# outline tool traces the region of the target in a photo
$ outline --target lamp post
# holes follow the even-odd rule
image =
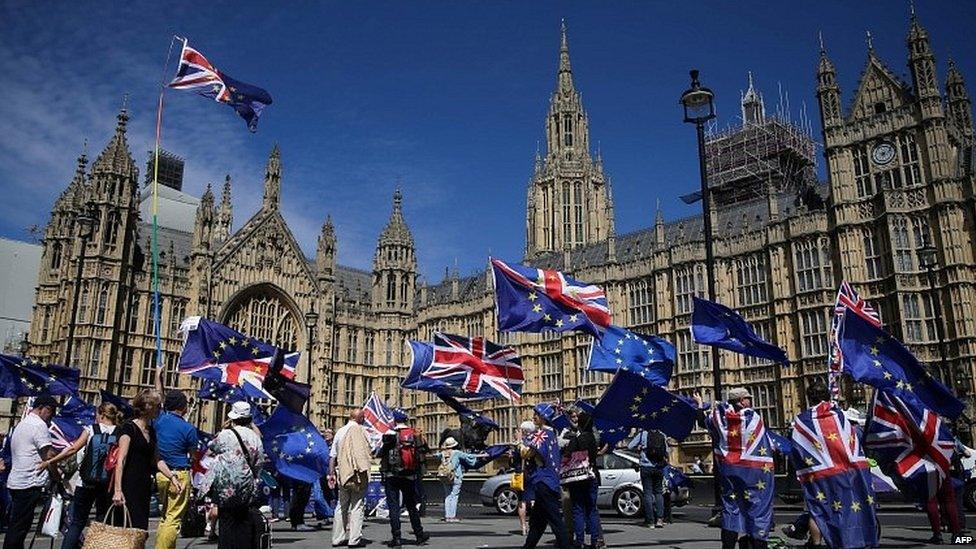
[[[77,264],[74,283],[71,313],[64,360],[67,367],[72,367],[72,355],[78,308],[80,291],[87,244],[93,230],[96,218],[95,205],[91,202],[87,202],[75,219],[78,226],[78,233],[80,240],[80,252]]]
[[[707,179],[707,173],[704,126],[706,122],[715,118],[714,101],[714,93],[708,88],[702,86],[699,80],[699,71],[694,69],[689,72],[692,86],[681,94],[680,101],[683,107],[685,123],[695,124],[699,157],[700,183],[705,251],[705,259],[708,299],[716,302],[714,255],[712,236],[711,197]],[[721,393],[721,385],[718,347],[712,346],[711,350],[713,402],[717,402]],[[714,484],[714,495],[716,507],[721,505],[721,489],[717,464],[713,464]]]
[[[310,377],[312,374],[312,347],[314,340],[314,330],[318,324],[319,315],[315,310],[313,301],[310,311],[305,314],[305,321],[307,329],[307,362]]]

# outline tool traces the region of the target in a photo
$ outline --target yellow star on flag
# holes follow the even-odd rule
[[[543,319],[546,321],[551,321],[551,316],[547,313],[543,315]]]
[[[811,457],[808,457],[804,459],[804,463],[808,466],[813,465],[814,461]]]
[[[826,498],[825,494],[821,491],[818,491],[816,498],[818,501],[822,501],[826,499]]]
[[[535,301],[537,298],[538,300],[538,295],[534,292],[530,292],[528,296],[528,299],[531,301]]]
[[[861,504],[857,501],[853,501],[851,504],[851,510],[854,512],[859,512],[861,508]]]
[[[759,480],[756,485],[756,489],[760,490],[764,490],[766,488],[766,484],[765,481]]]
[[[870,349],[870,354],[877,356],[879,354],[879,350],[876,346],[872,346]]]
[[[832,504],[833,509],[836,511],[840,511],[843,507],[842,503],[838,500],[834,500]]]
[[[892,378],[892,374],[890,372],[886,371],[883,374],[884,379],[889,380]]]
[[[536,304],[532,307],[532,311],[536,313],[542,312],[541,311],[542,308],[540,304]]]
[[[866,499],[867,503],[873,505],[874,503],[874,498],[872,495],[868,495]]]
[[[765,456],[767,454],[767,450],[765,447],[761,447],[758,451],[758,452],[761,456]]]
[[[826,438],[829,440],[838,440],[838,436],[837,433],[829,433]]]
[[[569,316],[569,320],[572,322],[576,322],[578,319],[578,315],[576,314],[574,314]]]
[[[555,324],[558,327],[562,327],[564,323],[565,322],[561,319],[558,319]]]

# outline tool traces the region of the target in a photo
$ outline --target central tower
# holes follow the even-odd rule
[[[561,41],[556,89],[552,95],[546,123],[546,154],[544,160],[537,151],[533,176],[529,182],[527,196],[527,233],[525,255],[528,260],[547,253],[566,250],[605,240],[613,233],[613,206],[609,183],[605,178],[599,153],[595,159],[590,155],[588,122],[579,93],[574,86],[565,25],[561,29]]]

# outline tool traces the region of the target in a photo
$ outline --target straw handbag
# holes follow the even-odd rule
[[[124,516],[124,527],[108,525],[108,518],[114,507],[110,508],[101,522],[94,522],[89,525],[84,544],[82,549],[144,549],[148,534],[146,530],[131,527],[131,518],[127,508],[123,504]]]

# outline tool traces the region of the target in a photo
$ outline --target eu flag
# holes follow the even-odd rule
[[[107,402],[115,405],[124,418],[128,418],[132,417],[134,411],[127,398],[125,398],[105,390],[100,390],[100,397],[102,402]]]
[[[46,395],[55,396],[76,394],[78,390],[80,371],[76,369],[54,365],[45,365],[34,358],[0,354],[0,397],[11,398]]]
[[[484,426],[494,429],[498,429],[499,425],[490,418],[479,414],[452,397],[438,393],[439,398],[447,405],[457,412],[461,418],[467,419]]]
[[[698,410],[683,398],[673,394],[649,381],[641,375],[621,370],[616,375],[602,396],[593,413],[599,427],[599,420],[609,421],[616,426],[641,429],[657,429],[680,441],[687,437],[694,426]]]
[[[588,369],[594,371],[615,372],[620,369],[641,375],[654,384],[665,387],[671,378],[676,354],[674,346],[663,338],[639,334],[611,324],[601,339],[594,339],[591,350]]]
[[[559,271],[542,269],[491,259],[494,279],[499,330],[539,333],[546,331],[562,332],[576,330],[587,332],[599,338],[611,322],[606,295],[600,287],[579,281]]]
[[[263,445],[270,461],[277,471],[290,478],[304,482],[316,482],[328,471],[329,455],[329,447],[316,428],[304,415],[296,413],[283,406],[278,406],[269,418],[258,426],[261,432]]]
[[[218,380],[203,378],[201,382],[200,388],[197,392],[197,397],[202,400],[210,400],[231,403],[244,400],[247,398],[239,387],[222,382]]]
[[[679,469],[669,464],[667,464],[661,469],[668,487],[671,491],[675,491],[680,487],[690,487],[692,484],[692,480]]]
[[[693,296],[694,306],[692,321],[692,332],[695,341],[700,344],[711,345],[742,354],[784,363],[789,362],[786,353],[782,349],[762,339],[742,317],[731,309],[720,304]]]
[[[946,386],[932,376],[918,361],[914,355],[897,340],[849,309],[844,314],[843,322],[838,338],[843,357],[843,369],[855,380],[889,392],[897,396],[916,397],[925,405],[944,417],[956,420],[962,412],[965,406]]]
[[[488,456],[476,458],[475,464],[467,469],[478,469],[499,458],[507,453],[512,449],[512,444],[495,444],[487,447],[482,453]]]

